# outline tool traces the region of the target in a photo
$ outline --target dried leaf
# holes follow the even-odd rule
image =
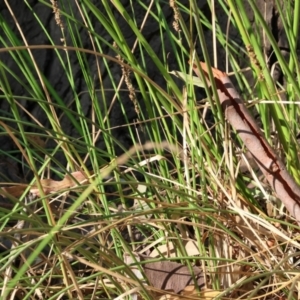
[[[260,129],[246,107],[243,102],[226,73],[214,68],[211,68],[215,81],[220,102],[228,121],[236,131],[243,142],[250,152],[271,186],[292,216],[300,223],[300,188],[293,178],[288,172],[284,164],[277,156],[275,152],[264,137]],[[209,80],[207,64],[201,62],[200,65],[208,81]],[[201,75],[196,65],[193,65],[193,69],[200,79]]]
[[[186,251],[188,256],[196,256],[200,254],[199,251],[199,249],[197,245],[196,241],[191,240],[187,242],[185,246]]]
[[[182,300],[178,297],[170,294],[166,294],[162,296],[161,295],[158,299],[157,297],[157,300]]]
[[[150,254],[149,256],[152,257],[159,257],[161,254],[168,257],[176,257],[176,253],[174,249],[174,243],[172,242],[167,242],[166,244],[160,245],[155,248]]]
[[[159,257],[162,253],[164,256],[171,257],[176,257],[176,252],[174,249],[174,243],[172,242],[167,242],[167,243],[156,247],[150,254],[149,256],[152,257]],[[186,243],[185,248],[188,256],[194,256],[199,255],[199,250],[197,245],[195,241],[194,241],[191,240]]]
[[[87,182],[87,177],[82,171],[77,171],[65,176],[63,180],[59,181],[54,180],[50,179],[44,179],[40,180],[41,186],[45,195],[47,195],[54,192],[58,192],[65,189],[78,186],[80,184]],[[1,187],[0,194],[5,196],[9,195],[17,198],[21,196],[27,188],[29,186],[26,184],[20,184],[15,186],[7,187]],[[30,187],[30,192],[38,197],[41,197],[39,188],[35,185]]]
[[[143,266],[145,274],[149,282],[153,287],[164,290],[170,290],[178,293],[183,290],[189,285],[194,285],[194,281],[189,268],[181,264],[175,262],[165,261],[160,262],[148,263]],[[197,285],[200,289],[204,287],[204,277],[203,273],[201,269],[197,267],[193,267],[194,274]]]

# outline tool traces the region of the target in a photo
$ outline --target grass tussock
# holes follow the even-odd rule
[[[298,25],[300,6],[296,0],[280,6],[281,1],[275,1],[277,18],[288,42],[289,56],[285,55],[256,1],[212,1],[198,8],[197,1],[172,1],[165,3],[158,1],[132,1],[125,9],[121,1],[103,1],[96,5],[93,1],[40,1],[40,5],[53,11],[60,34],[60,43],[48,33],[39,14],[25,1],[26,6],[47,38],[47,44],[29,44],[11,4],[5,3],[15,25],[13,30],[1,15],[0,52],[8,58],[0,62],[0,78],[1,100],[5,105],[0,117],[0,135],[14,146],[1,151],[4,167],[12,172],[1,180],[2,187],[22,185],[20,197],[2,192],[5,199],[0,208],[0,240],[2,244],[0,258],[0,287],[2,299],[159,299],[167,293],[171,299],[215,298],[220,299],[298,299],[299,256],[298,227],[272,191],[236,133],[227,122],[219,103],[215,86],[208,87],[205,80],[201,90],[192,76],[192,62],[198,66],[200,60],[228,73],[266,137],[281,158],[296,181],[300,182],[297,135],[299,131],[299,72],[297,50]],[[164,261],[175,262],[187,267],[193,279],[179,296],[169,291],[161,291],[160,283],[150,285],[145,272],[147,264]],[[62,95],[40,70],[36,52],[50,51],[63,72],[70,96]],[[151,23],[160,44],[159,52],[147,32]],[[196,267],[202,270],[203,280],[202,292],[197,288]],[[80,72],[85,89],[78,90],[76,72]],[[22,94],[15,93],[14,81],[24,90]],[[172,10],[172,21],[165,18],[165,9]],[[85,176],[81,182],[73,175],[79,171]],[[72,184],[60,185],[64,178],[69,178]],[[128,32],[135,38],[127,42]],[[123,122],[116,122],[114,116],[119,116]],[[14,69],[8,61],[14,61]],[[275,71],[282,75],[276,78]]]

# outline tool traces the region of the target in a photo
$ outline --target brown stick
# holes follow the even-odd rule
[[[253,118],[250,114],[233,85],[226,73],[224,73],[217,69],[213,68],[212,69],[220,102],[225,114],[226,118],[239,135],[241,139],[253,156],[259,167],[265,176],[278,197],[282,202],[293,217],[300,223],[300,188],[293,178],[288,172],[284,164],[276,155],[272,148],[264,137],[260,129]],[[201,67],[208,81],[208,71],[205,63],[201,63]],[[200,79],[201,78],[200,73],[197,67],[193,64],[193,69]]]

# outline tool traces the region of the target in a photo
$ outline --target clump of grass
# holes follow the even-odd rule
[[[174,1],[169,1],[174,14],[174,24],[170,24],[164,17],[163,3],[152,1],[148,7],[143,1],[136,1],[130,6],[131,11],[124,9],[121,1],[102,1],[101,8],[88,1],[83,1],[75,7],[69,1],[59,2],[52,1],[63,39],[63,45],[57,45],[44,27],[39,15],[34,15],[52,45],[28,45],[25,35],[15,33],[2,19],[1,52],[8,52],[19,68],[19,73],[9,69],[3,60],[0,64],[2,100],[9,104],[10,110],[1,116],[1,133],[12,139],[16,147],[5,154],[23,167],[28,183],[36,184],[42,196],[37,199],[29,199],[27,192],[19,199],[10,199],[14,207],[9,211],[1,207],[1,238],[12,242],[8,250],[1,253],[0,262],[1,277],[0,284],[3,297],[54,299],[62,298],[101,299],[136,293],[146,299],[152,299],[151,291],[124,261],[124,256],[148,255],[146,260],[174,260],[190,267],[199,265],[207,276],[206,287],[217,292],[217,297],[244,298],[264,297],[275,293],[296,299],[298,240],[295,238],[298,228],[284,211],[251,162],[237,136],[227,123],[217,99],[216,89],[205,86],[201,94],[192,80],[179,81],[169,72],[178,71],[190,78],[192,71],[188,61],[198,64],[201,59],[209,66],[221,67],[217,62],[222,54],[237,86],[253,111],[259,115],[264,133],[286,163],[293,176],[299,181],[297,134],[299,130],[297,121],[299,93],[297,47],[299,4],[295,3],[293,11],[290,0],[284,11],[277,1],[278,13],[290,46],[290,59],[286,61],[271,31],[254,1],[247,1],[253,15],[253,24],[247,15],[245,3],[240,1],[215,2],[216,7],[208,5],[215,22],[211,22],[193,0],[187,5]],[[53,52],[59,59],[73,94],[72,101],[66,102],[38,69],[33,52],[36,48]],[[50,178],[60,180],[78,170],[83,170],[89,183],[43,196],[41,179]],[[283,73],[284,84],[274,81],[257,27],[262,28]],[[150,20],[157,26],[161,44],[160,54],[155,51],[144,35],[144,27]],[[74,59],[79,65],[87,90],[77,91],[73,70]],[[138,121],[127,120],[128,109],[121,100],[124,93],[130,96]],[[111,124],[111,112],[117,104],[123,113],[126,123],[115,126]],[[132,145],[129,150],[114,136],[114,131],[123,129],[129,137]],[[128,44],[116,14],[121,15],[124,23],[135,37],[133,45]],[[30,103],[46,115],[47,125],[41,123],[38,117],[27,111],[25,103]],[[15,95],[9,79],[11,75],[26,90],[26,96]],[[82,95],[88,95],[91,102],[90,115],[83,114]],[[160,84],[156,83],[147,73],[151,65],[160,75]],[[95,21],[104,28],[108,41],[97,33]],[[175,58],[177,70],[169,69],[168,53]],[[91,55],[95,58],[96,82],[89,63]],[[103,68],[111,82],[108,88],[102,79]],[[85,49],[82,32],[89,37],[90,49]],[[120,75],[117,79],[111,71],[111,65],[118,66]],[[240,45],[230,38],[233,31],[241,37]],[[73,127],[72,134],[63,127],[66,120]],[[249,171],[243,174],[238,167],[243,162]],[[207,35],[214,37],[212,45],[208,44]],[[143,272],[142,263],[136,262],[138,269]],[[113,93],[113,98],[107,98],[107,92]],[[142,22],[136,12],[143,13]],[[228,16],[226,22],[221,19],[222,15]],[[249,84],[249,72],[254,84]],[[229,30],[223,31],[227,21]],[[47,7],[51,3],[40,1]],[[248,75],[243,71],[248,66]],[[97,147],[100,140],[102,148]]]

